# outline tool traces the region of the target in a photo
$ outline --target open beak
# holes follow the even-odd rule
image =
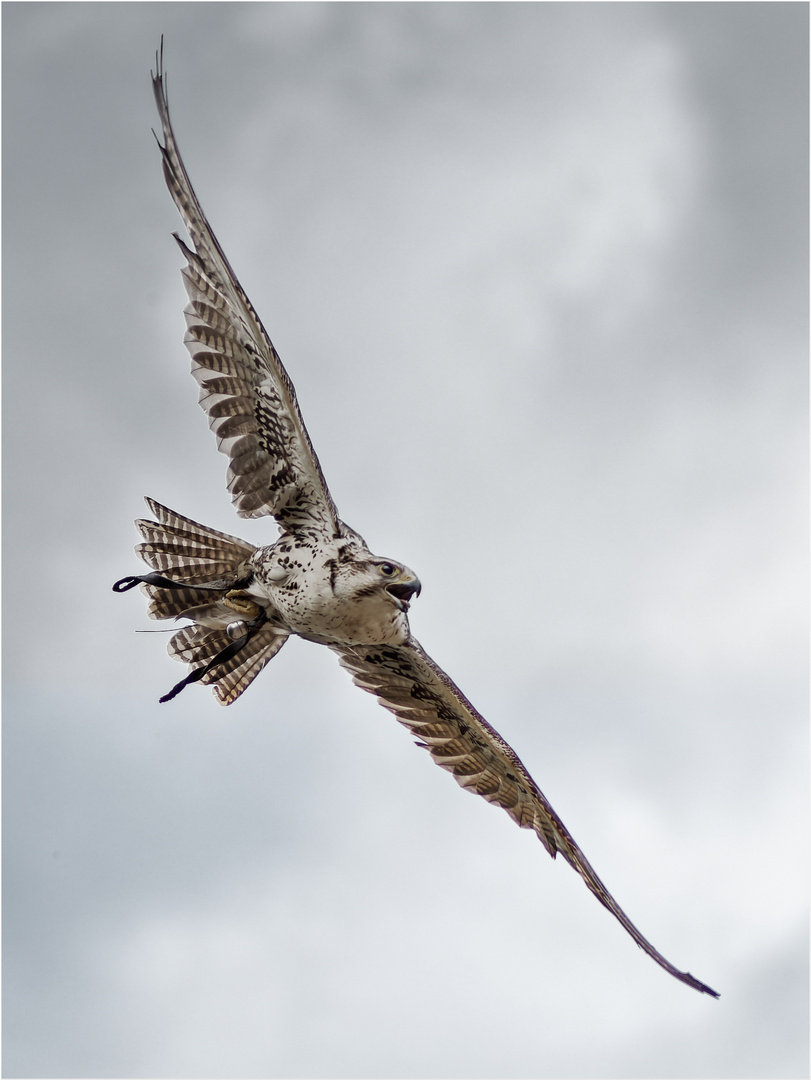
[[[421,593],[421,582],[415,577],[407,582],[393,583],[387,586],[386,590],[395,600],[400,610],[404,612],[408,611],[410,601]]]

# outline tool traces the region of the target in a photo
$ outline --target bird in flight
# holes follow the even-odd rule
[[[135,522],[143,542],[134,549],[152,572],[120,579],[113,587],[119,594],[139,585],[148,599],[150,618],[187,620],[169,641],[169,653],[191,669],[160,701],[172,700],[188,683],[207,683],[223,706],[235,701],[293,634],[331,648],[359,687],[375,696],[462,787],[503,808],[521,828],[533,830],[553,859],[559,851],[643,951],[674,977],[706,995],[719,996],[713,989],[669,962],[643,936],[612,897],[515,752],[426,653],[409,629],[409,605],[422,588],[416,574],[400,561],[371,553],[362,537],[340,519],[300,413],[294,387],[253,306],[240,285],[200,206],[179,152],[170,120],[161,45],[152,82],[163,135],[160,149],[166,183],[191,239],[191,247],[174,234],[188,265],[181,271],[188,296],[185,340],[202,405],[221,451],[229,458],[227,485],[238,515],[246,518],[273,516],[281,532],[275,543],[260,547],[202,525],[147,498],[152,518]]]

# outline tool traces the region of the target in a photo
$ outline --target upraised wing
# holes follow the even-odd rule
[[[719,994],[686,972],[681,972],[665,959],[637,929],[610,894],[514,751],[474,708],[448,676],[431,659],[414,639],[404,646],[331,646],[358,686],[371,693],[406,726],[439,765],[451,772],[462,787],[505,809],[522,828],[533,829],[553,859],[559,851],[601,903],[617,918],[641,949],[677,979],[699,991],[718,998]]]
[[[299,409],[293,385],[255,311],[232,270],[199,204],[177,147],[170,120],[161,52],[152,81],[164,139],[161,151],[166,182],[192,240],[193,251],[175,234],[189,265],[181,272],[190,301],[184,312],[188,327],[184,340],[192,359],[192,372],[200,386],[200,404],[206,412],[220,450],[229,456],[228,487],[238,514],[244,517],[274,516],[285,529],[313,528],[331,537],[343,531]]]

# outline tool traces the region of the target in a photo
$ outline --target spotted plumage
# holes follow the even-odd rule
[[[181,271],[188,296],[185,338],[202,405],[221,451],[228,457],[228,485],[237,513],[243,517],[274,516],[281,533],[276,543],[259,547],[204,526],[147,499],[152,518],[135,522],[143,541],[135,550],[152,572],[122,579],[113,586],[119,593],[139,585],[148,598],[150,618],[187,620],[170,640],[169,654],[189,666],[189,674],[160,700],[171,699],[192,681],[208,684],[222,705],[236,700],[293,633],[333,649],[358,686],[377,697],[462,787],[503,808],[520,827],[532,830],[553,858],[559,851],[601,903],[618,919],[640,948],[677,979],[702,992],[717,996],[711,988],[669,963],[636,929],[605,887],[514,751],[476,710],[410,634],[408,606],[421,589],[416,575],[400,562],[372,554],[361,537],[340,520],[305,427],[292,384],[270,340],[213,234],[191,185],[176,144],[170,120],[161,57],[153,84],[164,140],[160,145],[165,179],[194,247],[175,236],[188,265]]]

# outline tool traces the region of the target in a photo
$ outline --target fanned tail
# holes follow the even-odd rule
[[[116,592],[126,591],[138,584],[149,600],[148,615],[155,620],[189,618],[192,622],[173,635],[168,646],[170,656],[190,666],[190,673],[160,700],[169,701],[187,685],[198,681],[211,686],[219,703],[226,705],[235,701],[283,645],[289,632],[270,618],[268,612],[243,591],[252,579],[250,560],[257,548],[244,540],[210,528],[178,514],[150,498],[145,499],[156,520],[138,519],[135,524],[143,540],[134,550],[154,573],[122,579],[113,586]]]
[[[227,632],[197,624],[185,627],[173,636],[168,646],[169,655],[190,665],[191,674],[160,700],[169,700],[186,685],[194,680],[210,686],[220,704],[229,705],[238,698],[285,643],[289,634],[272,624],[265,622],[240,645],[240,640],[234,641]]]
[[[210,604],[214,597],[211,593],[241,587],[250,575],[248,562],[256,547],[233,536],[215,530],[175,513],[154,500],[147,498],[146,502],[156,520],[140,519],[134,522],[144,542],[136,546],[135,552],[150,568],[182,586],[165,588],[144,582],[141,589],[150,601],[148,612],[152,619],[179,618],[189,610]]]

